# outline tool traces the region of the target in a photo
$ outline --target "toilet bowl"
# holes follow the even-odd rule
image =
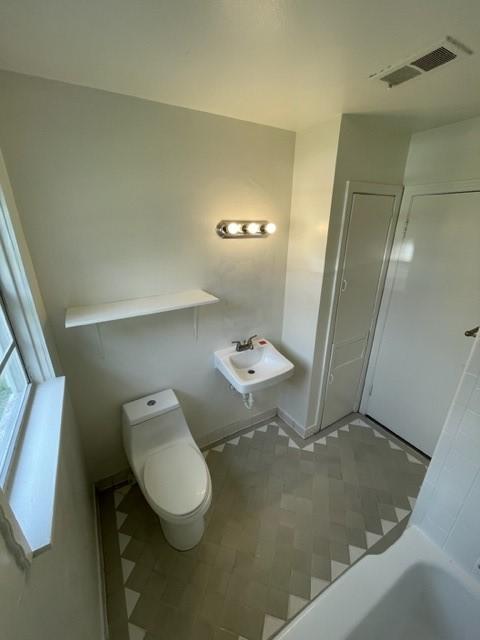
[[[192,436],[175,393],[169,389],[123,405],[122,417],[124,446],[130,465],[140,487],[149,505],[158,515],[165,538],[177,550],[187,550],[197,545],[201,540],[204,530],[204,517],[211,503],[212,491],[210,474],[204,458]]]

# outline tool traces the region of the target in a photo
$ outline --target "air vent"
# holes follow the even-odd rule
[[[470,55],[474,52],[463,44],[448,35],[444,41],[428,50],[411,57],[400,64],[388,66],[375,73],[370,75],[370,78],[378,79],[386,83],[391,88],[397,86],[444,65],[452,62],[465,55]]]
[[[442,46],[424,55],[410,64],[424,71],[429,71],[455,59],[457,56],[454,52]]]
[[[387,83],[389,87],[393,87],[398,85],[419,75],[421,75],[421,71],[409,66],[404,66],[380,78],[383,81]]]

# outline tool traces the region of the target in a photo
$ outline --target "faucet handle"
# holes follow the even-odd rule
[[[232,344],[240,345],[243,343],[239,340],[236,340],[232,341]]]
[[[247,342],[250,343],[251,343],[253,339],[258,337],[258,335],[256,334],[248,338]]]

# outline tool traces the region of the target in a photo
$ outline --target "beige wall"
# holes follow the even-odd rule
[[[33,559],[29,572],[25,574],[17,567],[0,536],[0,637],[4,640],[99,640],[104,636],[100,613],[99,579],[93,516],[93,489],[88,481],[78,432],[70,405],[67,400],[62,428],[62,440],[56,498],[52,548]]]
[[[480,117],[479,117],[417,133],[412,136],[405,172],[405,184],[425,184],[439,182],[447,182],[480,179]]]
[[[315,350],[317,321],[324,270],[324,265],[340,130],[341,116],[297,134],[296,140],[290,228],[282,339],[285,351],[297,363],[294,377],[282,386],[278,406],[296,423],[304,428],[308,425],[308,405],[311,388],[312,369]]]
[[[480,529],[480,461],[478,453],[480,449],[480,338],[472,343],[472,350],[438,441],[413,514],[413,521],[465,569],[478,579],[478,568]],[[471,180],[480,180],[480,117],[414,134],[411,141],[405,172],[405,183],[409,185]],[[472,298],[478,300],[478,286],[472,292]],[[478,323],[479,318],[471,320],[473,325]]]
[[[95,532],[93,490],[86,468],[83,449],[70,401],[65,398],[55,498],[51,548],[33,559],[27,573],[19,569],[0,535],[0,637],[4,640],[62,640],[67,636],[73,640],[99,640],[103,635],[103,626],[100,613],[99,567]],[[50,330],[33,265],[2,158],[0,152],[0,178],[1,188],[32,295],[34,305],[44,332]],[[42,352],[42,341],[36,336],[33,346],[31,335],[23,345],[23,356],[35,381],[43,381],[54,375],[48,358],[59,364],[53,340],[48,341],[48,354]],[[30,308],[29,295],[21,295],[26,309]],[[28,328],[35,332],[35,321],[31,321]],[[17,322],[17,339],[19,327]]]
[[[177,391],[194,436],[205,438],[210,432],[277,406],[276,389],[259,393],[253,411],[249,411],[213,367],[213,351],[256,332],[278,342],[281,333],[285,269],[293,168],[294,133],[105,92],[4,72],[0,72],[0,142],[58,350],[71,389],[75,412],[81,427],[89,465],[95,478],[107,476],[126,466],[120,435],[120,404],[167,386]],[[123,321],[66,331],[63,325],[66,306],[145,296],[199,287],[219,296],[221,303],[200,310],[199,341],[193,341],[193,311],[189,310]],[[276,221],[279,233],[267,240],[227,241],[217,238],[214,225],[223,217],[249,217]]]
[[[302,430],[314,430],[319,423],[321,409],[319,405],[322,376],[327,374],[325,362],[328,327],[332,306],[333,284],[339,244],[345,189],[348,180],[402,185],[404,170],[410,135],[408,131],[399,129],[395,121],[373,116],[344,115],[337,120],[320,125],[297,135],[292,210],[292,231],[289,244],[288,268],[283,339],[288,349],[302,341],[301,361],[304,366],[302,372],[285,385],[286,389],[280,400],[280,407],[296,421]],[[313,267],[310,272],[301,274],[295,267],[300,255],[300,264],[310,263]],[[302,319],[301,307],[295,297],[303,290],[304,306],[309,309]],[[295,226],[301,229],[301,233],[294,233]],[[298,336],[294,336],[298,326]]]
[[[341,225],[346,185],[347,181],[372,182],[395,185],[402,185],[404,172],[410,137],[410,132],[400,127],[394,119],[360,115],[344,115],[342,119],[337,163],[325,263],[325,275],[322,287],[322,294],[317,331],[317,343],[312,381],[312,394],[310,398],[308,419],[310,423],[319,424],[322,410],[319,392],[322,382],[322,377],[327,375],[326,349],[329,324],[333,302],[333,284],[339,249]]]

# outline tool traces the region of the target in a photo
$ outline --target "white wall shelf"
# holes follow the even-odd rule
[[[69,328],[106,322],[123,319],[149,315],[187,308],[194,308],[219,302],[218,298],[201,289],[196,289],[175,293],[92,305],[71,307],[66,310],[65,327]]]

